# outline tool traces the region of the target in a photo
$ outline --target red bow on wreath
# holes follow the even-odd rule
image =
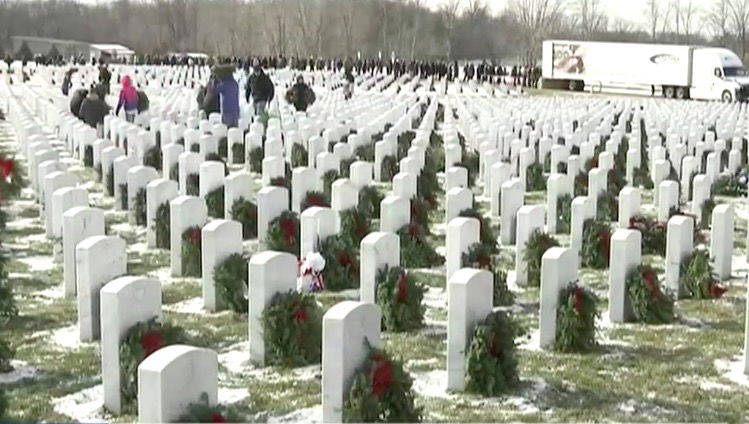
[[[372,373],[372,393],[375,397],[379,397],[385,393],[390,387],[392,383],[392,365],[388,359],[381,355],[377,355],[373,358]]]
[[[213,413],[210,418],[210,422],[215,423],[225,423],[226,421],[225,417],[222,414],[218,413]]]
[[[163,342],[161,334],[158,330],[153,330],[145,333],[141,336],[140,342],[141,346],[144,351],[145,357],[147,357],[163,346]]]
[[[306,309],[300,305],[296,305],[293,312],[293,318],[295,323],[304,323],[308,321],[308,315]]]
[[[0,172],[1,172],[4,179],[8,178],[13,174],[14,170],[14,163],[12,160],[6,159],[0,159]]]
[[[406,302],[408,295],[407,276],[405,272],[402,272],[398,278],[398,284],[397,301],[401,303]]]
[[[711,282],[709,286],[709,290],[711,298],[717,299],[721,298],[728,290],[727,288],[721,286],[714,282]]]
[[[661,297],[661,293],[657,283],[657,278],[655,274],[652,270],[647,270],[643,272],[642,277],[644,281],[646,286],[650,292],[652,297],[658,299]]]
[[[598,235],[600,246],[604,255],[604,257],[608,260],[610,253],[610,233],[606,230],[601,230]]]
[[[583,311],[583,304],[584,302],[582,289],[576,287],[570,295],[576,315],[580,316]]]
[[[296,242],[296,226],[293,220],[286,218],[281,218],[280,223],[281,232],[285,242],[288,244],[292,244]]]

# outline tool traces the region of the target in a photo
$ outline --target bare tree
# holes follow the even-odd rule
[[[747,29],[749,26],[749,0],[729,0],[730,22],[737,39],[738,47],[741,53],[741,59],[746,61],[747,57],[746,50]]]
[[[584,39],[589,40],[596,33],[604,29],[606,25],[606,16],[600,6],[600,0],[577,0],[576,5],[576,13],[580,24],[579,26]]]
[[[707,13],[706,18],[712,33],[724,47],[728,45],[730,36],[729,35],[730,18],[731,12],[729,4],[730,0],[715,0],[712,6]]]
[[[443,4],[440,9],[440,16],[447,30],[447,38],[446,42],[447,56],[447,60],[452,60],[452,39],[456,21],[458,17],[458,12],[462,2],[462,0],[449,0]]]
[[[513,0],[510,4],[510,9],[515,16],[523,31],[522,47],[524,51],[523,55],[525,64],[534,65],[538,59],[542,40],[546,38],[547,34],[551,33],[559,23],[563,10],[564,0]]]
[[[647,0],[645,10],[645,18],[653,41],[657,41],[657,32],[661,17],[661,7],[660,0]]]

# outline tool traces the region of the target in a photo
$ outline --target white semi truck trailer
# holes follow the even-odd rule
[[[668,98],[714,100],[728,102],[749,100],[749,77],[741,61],[736,54],[728,49],[696,46],[605,42],[563,41],[552,40],[543,42],[542,59],[543,87],[582,91],[587,87],[601,90],[612,87],[623,91],[659,93]]]

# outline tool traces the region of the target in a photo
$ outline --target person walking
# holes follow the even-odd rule
[[[261,66],[259,61],[256,60],[253,67],[253,73],[248,80],[245,89],[245,96],[248,103],[251,97],[255,115],[260,115],[265,113],[266,106],[268,102],[272,101],[274,94],[274,86],[272,82]]]
[[[287,91],[286,96],[287,102],[293,104],[297,111],[305,112],[310,105],[315,101],[316,97],[314,92],[304,81],[303,77],[301,75],[297,77],[297,82]]]
[[[347,67],[344,75],[345,83],[343,91],[345,100],[349,100],[353,97],[354,84],[355,80],[350,67]]]
[[[104,118],[109,112],[110,108],[100,95],[101,95],[105,88],[101,86],[92,86],[87,96],[83,101],[80,107],[79,116],[86,124],[96,129],[98,134],[103,124]]]
[[[213,113],[219,112],[220,108],[219,103],[219,96],[216,89],[218,82],[214,74],[212,74],[206,86],[200,88],[197,98],[197,101],[200,109],[204,112],[206,119]]]
[[[122,108],[124,108],[127,122],[133,123],[138,113],[138,97],[137,90],[132,85],[131,76],[127,75],[122,78],[122,87],[120,93],[118,104],[115,113],[117,116]]]
[[[237,128],[239,117],[240,112],[239,107],[239,88],[237,83],[233,76],[234,69],[234,65],[224,65],[216,68],[215,73],[217,78],[216,91],[219,97],[219,104],[222,121],[228,128]]]

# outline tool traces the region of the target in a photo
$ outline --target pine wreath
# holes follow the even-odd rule
[[[374,162],[375,152],[375,143],[369,143],[366,145],[360,146],[356,148],[355,152],[355,156],[357,156],[360,160],[368,162]]]
[[[199,196],[200,177],[198,173],[192,173],[187,175],[186,180],[186,194],[189,196]]]
[[[569,234],[571,222],[571,207],[572,197],[568,194],[564,194],[557,197],[557,229],[556,227],[557,233]]]
[[[634,185],[639,187],[640,186],[651,191],[654,187],[654,183],[651,179],[649,169],[646,167],[642,166],[635,169],[633,179],[634,177]]]
[[[541,266],[543,254],[549,249],[553,247],[559,246],[559,242],[554,237],[547,234],[542,231],[537,229],[530,236],[525,246],[524,259],[527,265],[527,284],[531,287],[540,287],[541,279]]]
[[[629,223],[629,229],[638,230],[642,236],[642,253],[647,254],[665,256],[667,237],[667,228],[665,224],[657,222],[657,220],[641,215],[635,215],[630,218]]]
[[[170,241],[170,206],[168,202],[160,204],[157,210],[154,225],[154,229],[156,237],[156,247],[160,249],[170,249],[171,244]]]
[[[264,158],[264,149],[261,147],[256,147],[249,151],[248,158],[248,162],[250,166],[250,171],[257,173],[262,173],[262,162]]]
[[[401,266],[408,268],[430,268],[442,265],[445,258],[438,254],[432,245],[427,239],[422,228],[414,224],[410,224],[403,227],[398,231],[401,247]]]
[[[195,226],[185,230],[182,235],[182,264],[183,276],[188,277],[195,277],[200,278],[202,274],[201,251],[202,240],[201,227]]]
[[[301,204],[301,211],[304,211],[310,207],[315,207],[313,206],[322,207],[330,207],[330,203],[327,196],[323,192],[317,191],[310,191],[306,193],[306,194]]]
[[[609,265],[609,257],[611,230],[608,224],[602,221],[589,219],[584,222],[581,258],[583,267],[595,269],[606,269]]]
[[[319,244],[319,252],[325,260],[325,267],[322,272],[324,279],[325,289],[332,291],[337,291],[359,287],[359,278],[360,274],[359,261],[359,245],[353,246],[341,235],[339,234],[328,237]]]
[[[122,210],[124,211],[128,210],[128,189],[127,184],[119,184],[118,188],[120,196],[120,205]]]
[[[712,191],[714,195],[718,196],[739,197],[743,197],[747,196],[747,176],[727,175],[723,175],[718,178],[713,185]]]
[[[652,267],[645,265],[641,265],[631,271],[627,277],[626,285],[630,303],[634,317],[639,322],[651,324],[662,324],[672,322],[674,317],[674,301],[670,294],[663,291],[658,280],[657,271]]]
[[[217,147],[217,155],[223,158],[227,158],[228,156],[228,138],[227,136],[223,136],[218,140]]]
[[[721,286],[715,277],[709,255],[704,249],[695,249],[692,253],[681,262],[680,271],[680,283],[686,290],[692,298],[699,299],[716,299],[721,297],[728,290]]]
[[[231,310],[238,313],[247,313],[248,309],[248,300],[247,296],[248,284],[248,261],[243,255],[236,253],[229,256],[214,268],[213,273],[214,281],[220,298],[225,305]]]
[[[574,195],[575,197],[587,195],[588,191],[588,177],[586,173],[578,173],[574,180]]]
[[[287,252],[299,257],[300,247],[299,240],[300,226],[300,222],[296,213],[289,211],[284,211],[280,216],[272,220],[269,224],[266,242],[268,250]]]
[[[170,168],[169,175],[169,179],[175,181],[179,181],[179,164],[178,162],[173,164]]]
[[[313,295],[290,290],[284,293],[276,293],[265,307],[262,316],[263,337],[265,344],[265,365],[278,365],[295,367],[319,363],[321,359],[322,333],[322,312]]]
[[[374,422],[420,422],[422,418],[422,410],[415,405],[415,395],[412,389],[413,382],[409,374],[404,371],[401,361],[391,358],[385,351],[371,347],[366,341],[368,350],[367,357],[354,375],[353,382],[345,401],[343,409],[343,421],[355,423]]]
[[[507,285],[507,271],[501,268],[495,263],[493,274],[493,306],[509,306],[514,304],[515,298],[514,294],[509,289]]]
[[[221,405],[210,405],[207,393],[202,393],[198,402],[194,403],[190,403],[187,407],[187,412],[181,416],[176,422],[189,423],[234,423],[247,422],[246,418],[242,417],[234,408]]]
[[[161,148],[158,146],[153,146],[147,150],[144,154],[143,163],[146,166],[148,166],[160,171],[162,170],[162,166],[163,154]]]
[[[257,206],[252,202],[241,197],[236,200],[232,206],[231,213],[232,219],[242,224],[242,234],[243,240],[248,240],[257,238]]]
[[[381,163],[381,180],[384,182],[391,182],[394,177],[398,172],[399,166],[395,156],[391,155],[386,155],[388,156],[383,157]]]
[[[618,212],[619,202],[614,192],[606,191],[599,193],[597,200],[597,217],[599,220],[613,222],[618,221]]]
[[[339,234],[345,242],[355,249],[358,249],[364,237],[366,237],[372,230],[372,224],[371,219],[357,208],[350,208],[339,213],[340,225],[340,229]]]
[[[526,191],[546,191],[546,178],[545,178],[542,165],[536,162],[528,166],[526,170]]]
[[[510,317],[501,311],[493,311],[483,321],[475,326],[471,338],[466,355],[466,392],[475,393],[488,397],[493,397],[505,392],[509,389],[517,386],[519,382],[518,371],[518,362],[514,338],[518,332],[515,324]]]
[[[414,131],[406,131],[398,136],[397,141],[397,156],[399,160],[405,158],[407,155],[408,150],[411,146],[414,139],[416,135]]]
[[[308,164],[308,153],[306,148],[302,144],[298,143],[293,143],[292,147],[291,156],[291,165],[293,168],[300,167],[306,167]]]
[[[224,203],[225,197],[224,190],[224,186],[219,186],[205,195],[204,199],[207,207],[208,216],[219,219],[224,219]]]
[[[14,158],[9,158],[0,153],[0,199],[16,198],[21,195],[21,191],[26,185],[26,184],[23,178],[25,171],[18,161]]]
[[[381,203],[384,198],[374,186],[365,186],[360,189],[358,195],[358,209],[371,219],[380,219],[380,207]]]
[[[113,165],[110,165],[109,168],[106,178],[105,186],[106,188],[106,192],[108,196],[114,196],[115,192],[114,177],[114,172]]]
[[[84,166],[89,168],[93,167],[93,146],[91,145],[87,145],[84,147],[84,151],[83,162]]]
[[[417,196],[425,200],[429,204],[430,208],[435,208],[438,203],[438,199],[444,195],[442,187],[437,178],[436,173],[430,170],[425,165],[425,168],[417,178]]]
[[[191,144],[189,147],[189,151],[195,153],[199,153],[200,151],[200,145],[196,143],[195,144]]]
[[[423,326],[424,308],[422,301],[425,290],[423,286],[419,284],[401,267],[385,268],[380,270],[377,275],[376,298],[382,312],[383,327],[388,331],[395,332],[405,332],[419,329]]]
[[[155,317],[149,320],[137,323],[128,330],[119,347],[120,365],[120,390],[122,403],[126,410],[131,410],[136,407],[138,386],[137,381],[137,369],[139,364],[154,352],[166,346],[183,343],[186,341],[186,335],[182,329],[168,324],[159,322]]]
[[[716,204],[715,200],[711,197],[708,197],[703,203],[700,209],[701,216],[701,220],[699,224],[699,229],[710,229],[710,224],[712,212]]]
[[[336,170],[329,170],[322,174],[323,192],[329,200],[331,198],[332,190],[332,185],[339,177],[339,172]]]
[[[615,167],[608,171],[607,180],[607,192],[615,196],[617,196],[620,192],[626,185],[626,179],[624,174],[621,170],[621,168]]]
[[[132,207],[133,212],[135,217],[136,225],[143,227],[147,222],[146,188],[140,188],[134,197],[134,201]]]
[[[562,352],[579,352],[588,351],[595,346],[596,319],[599,315],[596,305],[597,300],[595,296],[590,290],[573,282],[560,291],[557,312],[556,334],[554,348]]]
[[[463,150],[462,155],[462,159],[459,166],[466,168],[468,176],[467,182],[469,188],[475,186],[476,182],[476,178],[478,174],[479,170],[479,157],[478,153],[464,149]]]
[[[352,155],[351,157],[347,158],[341,160],[339,165],[340,169],[340,178],[350,178],[350,169],[352,164],[357,161],[357,158]]]
[[[430,215],[431,208],[429,203],[424,199],[417,197],[410,200],[410,208],[411,214],[410,223],[419,227],[425,234],[429,234],[430,231],[429,224],[431,220]]]
[[[491,253],[494,254],[499,253],[499,249],[497,245],[497,236],[496,232],[492,226],[491,221],[474,208],[464,210],[459,213],[459,217],[466,217],[478,219],[480,226],[480,242],[488,247]]]
[[[494,266],[492,258],[492,252],[489,246],[482,243],[474,243],[469,247],[468,251],[462,254],[461,259],[461,263],[463,267],[470,268],[488,270],[492,270]]]
[[[245,147],[243,142],[240,143],[235,143],[231,146],[232,154],[232,162],[235,164],[244,164],[244,149]]]

